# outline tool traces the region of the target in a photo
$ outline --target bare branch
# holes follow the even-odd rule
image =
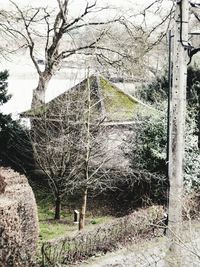
[[[84,27],[96,26],[105,25],[111,24],[117,22],[121,21],[120,20],[120,18],[116,19],[114,19],[109,21],[103,22],[90,22],[78,25],[74,25],[76,26],[70,28],[70,27],[66,30],[71,31],[73,31],[71,30],[78,29]]]
[[[63,27],[63,30],[66,32],[69,28],[83,19],[86,15],[90,13],[92,8],[96,6],[96,1],[92,4],[90,6],[88,2],[87,4],[84,11],[80,16],[76,18],[71,22],[64,26],[66,27]]]
[[[27,22],[25,17],[22,11],[16,3],[11,0],[9,0],[15,7],[20,14],[25,27],[25,29],[27,34],[26,41],[28,38],[28,44],[30,56],[35,67],[39,75],[41,75],[41,71],[38,64],[36,59],[34,55],[34,47],[35,45],[31,35],[31,31],[30,33],[29,29],[31,21],[33,21],[36,16],[39,12],[39,10],[35,12],[28,23]]]

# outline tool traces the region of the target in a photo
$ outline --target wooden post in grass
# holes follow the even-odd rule
[[[74,211],[74,224],[78,224],[79,222],[79,211],[75,210]]]

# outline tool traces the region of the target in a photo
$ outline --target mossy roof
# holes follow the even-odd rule
[[[126,93],[113,84],[102,76],[95,76],[93,75],[89,77],[89,81],[92,94],[91,97],[94,103],[98,103],[98,105],[92,105],[96,108],[92,111],[96,114],[98,109],[98,116],[102,115],[103,111],[107,121],[129,121],[133,120],[139,114],[149,114],[150,107],[146,105],[139,100]],[[82,101],[82,95],[85,89],[88,85],[88,79],[85,79],[80,83],[70,89],[64,93],[55,98],[49,102],[35,109],[31,109],[21,114],[22,117],[40,117],[42,114],[51,112],[52,108],[56,106],[56,107],[59,112],[60,103],[66,101],[66,98],[73,94],[75,96],[72,98],[77,100],[78,97]]]

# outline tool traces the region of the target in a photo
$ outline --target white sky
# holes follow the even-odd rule
[[[6,113],[11,113],[14,115],[30,108],[31,101],[32,95],[32,90],[36,87],[37,83],[37,76],[28,55],[26,53],[23,55],[13,57],[11,62],[0,62],[0,70],[8,69],[10,74],[9,83],[9,91],[13,96],[10,101],[3,106],[0,107],[0,110]],[[46,100],[50,100],[51,98],[64,91],[75,84],[80,81],[81,78],[84,78],[84,71],[78,71],[73,73],[71,80],[67,79],[67,75],[65,78],[65,72],[63,76],[64,78],[62,79],[55,77],[51,83],[50,83],[48,91],[46,96]],[[100,3],[102,7],[107,4],[119,7],[123,7],[128,13],[128,10],[132,9],[135,11],[142,7],[141,6],[150,4],[154,0],[98,0],[97,3]],[[13,0],[22,7],[28,5],[36,7],[42,6],[46,6],[51,7],[56,6],[58,0]],[[74,4],[72,9],[75,13],[79,12],[80,8],[85,6],[86,0],[70,0]],[[0,8],[3,9],[4,8],[9,9],[11,6],[9,0],[0,0]],[[90,3],[95,1],[89,0]],[[66,72],[70,70],[65,70]]]
[[[14,2],[21,5],[42,6],[40,5],[47,6],[52,6],[56,5],[57,1],[57,0],[20,0],[15,0]],[[122,6],[129,4],[129,5],[133,5],[137,2],[150,3],[153,1],[151,0],[139,0],[141,1],[135,0],[97,0],[100,2],[106,3],[110,5],[110,4],[114,4]],[[3,8],[9,5],[9,0],[0,0],[1,8]],[[86,3],[86,0],[74,0],[72,1],[79,5],[83,3]],[[90,1],[91,3],[91,0]]]
[[[138,5],[150,3],[152,0],[107,0],[97,0],[97,4],[102,6],[103,5],[115,6],[120,7],[122,7],[135,8],[137,4]],[[53,7],[57,5],[57,0],[15,0],[13,1],[21,6],[28,6],[37,7],[44,6]],[[76,7],[76,9],[81,7],[82,6],[86,6],[84,5],[88,2],[85,0],[71,0],[71,5],[75,5]],[[8,1],[10,0],[0,0],[0,7],[3,8],[12,7],[12,4]],[[96,1],[89,0],[89,3],[92,3]]]

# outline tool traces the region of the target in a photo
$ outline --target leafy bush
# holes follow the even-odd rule
[[[146,118],[142,124],[138,125],[136,132],[136,143],[134,140],[131,144],[131,153],[130,157],[132,158],[131,165],[132,169],[151,177],[158,176],[164,180],[167,173],[167,164],[166,160],[167,146],[167,122],[166,118],[162,115],[158,115],[150,118]],[[185,145],[184,175],[184,179],[185,187],[187,191],[194,190],[198,190],[200,183],[199,166],[200,168],[200,153],[198,147],[198,138],[195,132],[196,125],[194,120],[191,116],[187,116],[186,128]]]
[[[163,74],[163,75],[155,77],[155,79],[150,83],[143,86],[138,93],[140,97],[142,100],[147,102],[152,105],[156,106],[163,102],[163,101],[167,99],[168,95],[168,75],[166,69]]]
[[[19,121],[14,121],[10,114],[6,115],[0,112],[0,161],[1,165],[9,166],[16,170],[25,173],[29,165],[29,168],[33,163],[32,151],[30,143],[26,133],[22,126],[21,126]],[[0,105],[5,104],[11,97],[7,92],[7,87],[8,85],[7,80],[9,76],[8,71],[6,70],[1,72],[0,73]]]
[[[166,151],[167,135],[166,137],[167,130],[166,119],[162,116],[156,115],[152,117],[147,117],[143,119],[142,123],[137,125],[136,134],[136,140],[131,141],[132,154],[131,159],[132,157],[131,167],[133,169],[137,168],[137,169],[153,173],[165,174],[166,170]]]
[[[200,175],[199,171],[200,167],[200,152],[198,146],[198,136],[194,133],[196,133],[196,124],[193,118],[192,117],[188,117],[186,125],[185,147],[184,171],[184,178],[185,186],[187,191],[197,191],[199,190],[200,182]]]
[[[150,83],[143,86],[138,93],[140,97],[141,98],[145,101],[152,105],[157,106],[158,106],[167,100],[168,96],[168,91],[169,85],[168,78],[168,74],[166,70],[164,70],[163,74],[159,76],[156,76],[155,79],[150,82]],[[199,105],[200,89],[200,69],[196,66],[189,66],[187,70],[187,102],[190,107],[195,107],[195,108]]]
[[[167,150],[166,146],[167,142],[167,123],[166,116],[160,115],[146,118],[142,124],[136,129],[137,135],[137,143],[135,148],[132,144],[132,168],[136,168],[149,174],[151,174],[162,176],[167,173],[166,154]],[[185,149],[184,180],[187,191],[194,190],[198,190],[200,183],[199,175],[200,159],[200,107],[200,69],[196,66],[188,66],[187,85],[187,95],[188,113],[186,126]],[[162,76],[157,77],[149,84],[142,88],[140,95],[145,101],[166,111],[166,102],[168,95],[168,76],[165,70]]]

